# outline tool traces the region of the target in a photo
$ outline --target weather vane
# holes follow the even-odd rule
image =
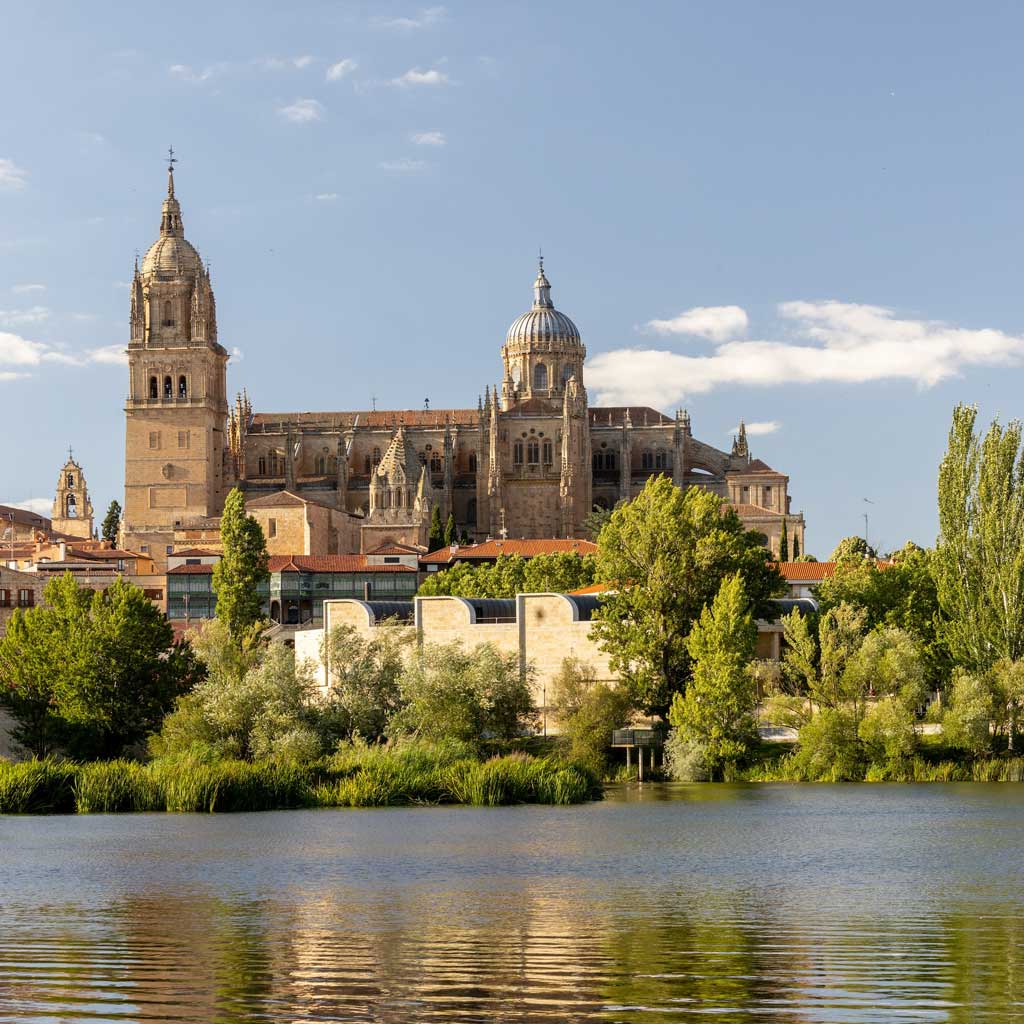
[[[169,146],[168,153],[168,171],[173,174],[173,167],[178,161],[174,154],[173,146]]]

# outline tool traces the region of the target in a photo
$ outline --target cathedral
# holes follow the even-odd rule
[[[670,416],[651,408],[590,406],[584,380],[586,349],[576,323],[553,305],[551,285],[540,260],[531,307],[509,326],[501,351],[502,377],[469,408],[316,412],[255,412],[245,391],[229,404],[227,382],[228,351],[219,342],[215,299],[209,270],[185,235],[171,161],[158,237],[135,267],[131,290],[124,513],[120,546],[151,555],[160,565],[183,539],[214,529],[228,490],[240,486],[274,549],[275,509],[302,506],[315,510],[322,526],[318,549],[292,552],[311,554],[367,553],[394,544],[425,546],[434,507],[472,539],[582,537],[589,512],[635,496],[651,475],[666,474],[680,487],[700,485],[729,500],[746,526],[760,532],[777,553],[783,536],[803,550],[804,516],[791,513],[787,476],[752,458],[742,424],[729,452],[695,439],[685,410]]]

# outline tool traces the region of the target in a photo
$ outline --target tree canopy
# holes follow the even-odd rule
[[[595,581],[596,561],[594,555],[581,555],[571,552],[560,552],[526,559],[520,556],[500,556],[494,564],[473,564],[464,562],[430,576],[423,582],[418,591],[419,596],[454,596],[484,598],[511,598],[520,593],[566,593],[589,585]]]
[[[113,544],[117,541],[122,511],[121,506],[117,500],[112,500],[109,506],[101,526],[101,536],[103,540]]]
[[[829,561],[836,562],[859,562],[871,559],[877,559],[878,554],[875,548],[869,545],[865,538],[856,535],[843,538],[837,545],[830,555]]]
[[[611,586],[594,625],[597,637],[639,705],[652,713],[665,714],[675,694],[685,692],[693,664],[685,641],[706,605],[711,604],[724,579],[738,572],[755,618],[768,616],[770,598],[784,592],[785,584],[760,536],[744,529],[735,513],[715,494],[694,486],[683,492],[663,475],[650,479],[637,498],[615,510],[600,534],[597,561],[597,577]]]
[[[254,518],[246,513],[244,495],[240,489],[234,488],[226,499],[220,527],[223,550],[221,559],[214,567],[212,586],[217,598],[216,616],[224,623],[235,642],[240,644],[248,631],[263,618],[259,585],[269,578],[266,542],[261,528]]]

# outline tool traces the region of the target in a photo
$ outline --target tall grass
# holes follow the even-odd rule
[[[783,758],[750,766],[741,773],[740,779],[750,782],[835,782],[854,781],[908,783],[989,782],[1024,782],[1024,759],[993,757],[976,760],[932,760],[921,756],[880,764],[868,764],[855,779],[837,769],[832,774],[813,779],[808,779],[802,765],[788,755]]]
[[[451,803],[491,806],[518,803],[570,804],[600,797],[600,783],[584,769],[554,758],[516,753],[481,761],[462,743],[433,745],[412,741],[392,747],[348,744],[331,757],[306,766],[273,761],[212,760],[195,757],[163,758],[146,765],[123,760],[82,764],[35,761],[18,764],[0,763],[0,813],[108,813],[153,811],[213,813],[311,807],[369,807]]]

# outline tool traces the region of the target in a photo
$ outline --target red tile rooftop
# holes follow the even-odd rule
[[[502,555],[528,558],[540,555],[560,553],[595,554],[598,546],[590,540],[570,539],[521,539],[489,540],[477,544],[448,546],[423,556],[420,560],[421,564],[447,564],[453,561],[466,560],[495,559]]]

